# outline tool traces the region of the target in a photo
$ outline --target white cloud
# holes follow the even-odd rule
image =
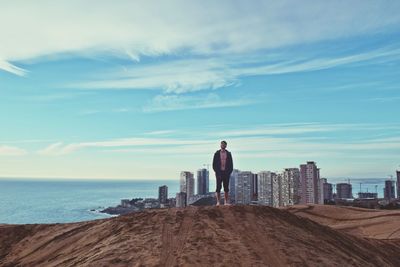
[[[139,147],[144,146],[176,146],[194,144],[200,144],[207,143],[207,141],[189,140],[184,140],[169,138],[149,138],[136,137],[132,138],[126,138],[103,141],[91,142],[70,143],[72,144],[55,143],[51,144],[47,147],[42,150],[38,151],[39,154],[44,155],[64,155],[68,154],[87,148],[97,148],[120,147],[130,147],[135,146]]]
[[[0,145],[0,156],[21,156],[27,154],[27,151],[23,149],[17,147],[4,145]]]
[[[369,137],[364,137],[360,140],[337,140],[329,137],[329,133],[344,131],[358,131],[379,129],[376,125],[358,124],[323,124],[309,123],[282,127],[281,131],[275,126],[268,128],[249,129],[249,131],[241,131],[237,130],[227,131],[225,126],[215,130],[214,136],[202,133],[184,139],[176,138],[160,138],[138,137],[91,142],[70,143],[70,144],[55,143],[38,152],[43,155],[64,155],[86,149],[93,148],[115,152],[134,153],[142,155],[173,155],[188,156],[192,155],[197,156],[214,151],[218,147],[219,133],[223,128],[229,147],[234,149],[235,153],[242,156],[253,154],[257,158],[267,155],[271,156],[275,153],[279,157],[297,155],[301,157],[314,154],[336,156],[344,156],[365,155],[365,153],[379,153],[385,150],[389,158],[400,149],[400,140],[396,137],[375,138]],[[327,133],[327,136],[300,136],[304,133]],[[277,136],[254,136],[254,134],[273,134]]]
[[[1,59],[0,57],[0,70],[3,70],[14,74],[20,76],[24,76],[26,74],[26,70],[25,70],[10,63],[2,60]]]
[[[23,139],[25,140],[20,140],[4,141],[0,141],[1,144],[14,144],[31,143],[47,143],[52,141],[54,140],[48,139]]]
[[[207,89],[215,89],[240,84],[240,79],[244,77],[264,75],[272,75],[301,72],[305,72],[328,69],[340,66],[349,66],[353,64],[370,64],[388,61],[399,60],[400,56],[400,48],[394,47],[386,47],[356,54],[316,58],[309,57],[293,60],[297,57],[289,52],[285,54],[274,56],[273,62],[267,57],[261,55],[257,60],[247,55],[237,56],[172,60],[161,63],[157,62],[152,64],[139,64],[132,67],[121,70],[110,70],[107,74],[101,75],[101,79],[96,78],[95,80],[68,85],[70,87],[88,89],[162,89],[167,93],[181,93],[192,92]]]
[[[251,127],[243,129],[228,129],[231,127],[226,127],[225,131],[219,135],[228,137],[245,136],[270,135],[290,135],[310,133],[316,133],[344,131],[362,131],[360,132],[369,131],[396,130],[400,130],[400,125],[393,123],[383,123],[379,124],[363,123],[356,123],[352,124],[348,123],[328,123],[310,122],[305,123],[282,123],[274,124],[258,125]]]
[[[106,72],[101,79],[96,78],[91,81],[70,84],[67,87],[89,89],[154,89],[158,90],[161,88],[167,93],[180,93],[197,91],[207,89],[214,89],[236,84],[238,83],[238,75],[231,74],[231,68],[223,58],[217,59],[206,59],[193,59],[177,60],[160,63],[148,64],[139,64],[133,67],[120,70],[113,69]]]
[[[249,2],[229,1],[122,1],[115,2],[105,1],[82,1],[74,0],[53,2],[49,0],[36,2],[18,1],[2,1],[0,5],[0,68],[18,75],[23,75],[24,71],[18,67],[18,62],[36,61],[43,57],[65,54],[88,55],[92,56],[100,54],[128,58],[137,61],[143,56],[174,55],[183,51],[193,55],[238,54],[302,43],[306,43],[395,29],[400,21],[399,9],[400,5],[399,1],[354,1],[350,4],[346,1],[327,2],[323,1],[253,1]]]
[[[384,103],[391,102],[395,102],[400,100],[400,96],[389,96],[387,97],[382,97],[368,98],[364,99],[364,101],[379,102]]]
[[[158,130],[156,131],[151,131],[146,133],[146,134],[151,135],[166,135],[171,134],[176,132],[176,130]]]
[[[59,142],[51,144],[50,145],[43,149],[38,151],[38,154],[43,155],[55,155],[62,154],[61,152],[62,146],[63,148],[63,144],[62,142]]]
[[[164,95],[158,95],[151,100],[147,105],[143,107],[143,112],[156,112],[176,110],[191,109],[210,108],[227,107],[231,107],[247,105],[257,102],[255,101],[257,100],[238,99],[233,100],[229,99],[221,99],[219,95],[212,93],[208,93],[210,94],[193,96],[187,95],[178,95],[174,94]]]

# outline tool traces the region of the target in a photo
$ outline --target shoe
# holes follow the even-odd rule
[[[232,206],[232,204],[228,203],[224,203],[225,206]]]
[[[217,201],[216,206],[219,206],[221,204],[218,202]]]

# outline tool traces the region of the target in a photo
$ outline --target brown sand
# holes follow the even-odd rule
[[[0,266],[159,266],[378,266],[400,266],[400,243],[398,239],[385,240],[373,239],[347,233],[350,229],[336,230],[326,226],[338,219],[321,217],[324,209],[329,209],[330,214],[344,214],[340,207],[314,207],[310,210],[318,210],[317,215],[309,215],[306,211],[298,209],[277,209],[264,206],[195,207],[151,210],[112,218],[78,223],[54,224],[0,225]],[[365,213],[359,212],[358,222],[369,221],[371,216],[376,213],[372,211]],[[313,216],[327,221],[321,224],[302,216]],[[389,220],[397,220],[400,218],[388,216]],[[353,218],[350,213],[344,218]]]
[[[321,224],[329,226],[334,229],[343,231],[358,236],[379,239],[400,239],[400,210],[378,210],[344,206],[318,205],[297,205],[285,208],[282,208],[302,217],[308,218]]]

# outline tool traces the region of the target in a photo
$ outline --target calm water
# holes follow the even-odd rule
[[[168,187],[169,197],[174,197],[179,188],[179,180],[140,181],[88,180],[60,180],[54,181],[49,180],[15,179],[10,179],[0,178],[0,223],[18,224],[35,223],[75,222],[109,217],[109,215],[91,211],[91,209],[99,209],[102,207],[114,206],[120,203],[120,199],[126,198],[143,197],[158,197],[158,186],[166,184]]]
[[[20,224],[27,223],[41,223],[72,222],[90,220],[109,217],[109,215],[91,211],[91,209],[98,209],[119,204],[121,199],[126,198],[143,197],[158,197],[158,187],[164,184],[168,185],[169,197],[174,197],[179,188],[179,179],[173,180],[144,181],[86,180],[56,180],[10,179],[0,178],[0,223]],[[383,198],[384,178],[368,179],[362,179],[358,178],[349,180],[353,186],[353,194],[356,198],[361,183],[362,191],[375,192],[375,185],[377,185],[378,196]],[[327,180],[331,183],[345,182],[345,179],[332,179]],[[214,190],[215,185],[212,177],[210,180],[210,191]]]

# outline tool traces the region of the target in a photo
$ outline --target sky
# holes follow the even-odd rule
[[[235,168],[245,171],[281,171],[285,168],[296,167],[308,161],[316,161],[323,178],[386,178],[400,167],[400,1],[306,1],[92,1],[36,1],[0,0],[0,177],[118,179],[178,179],[181,171],[195,171],[211,164],[213,153],[219,149],[220,140],[226,140],[233,157]]]

